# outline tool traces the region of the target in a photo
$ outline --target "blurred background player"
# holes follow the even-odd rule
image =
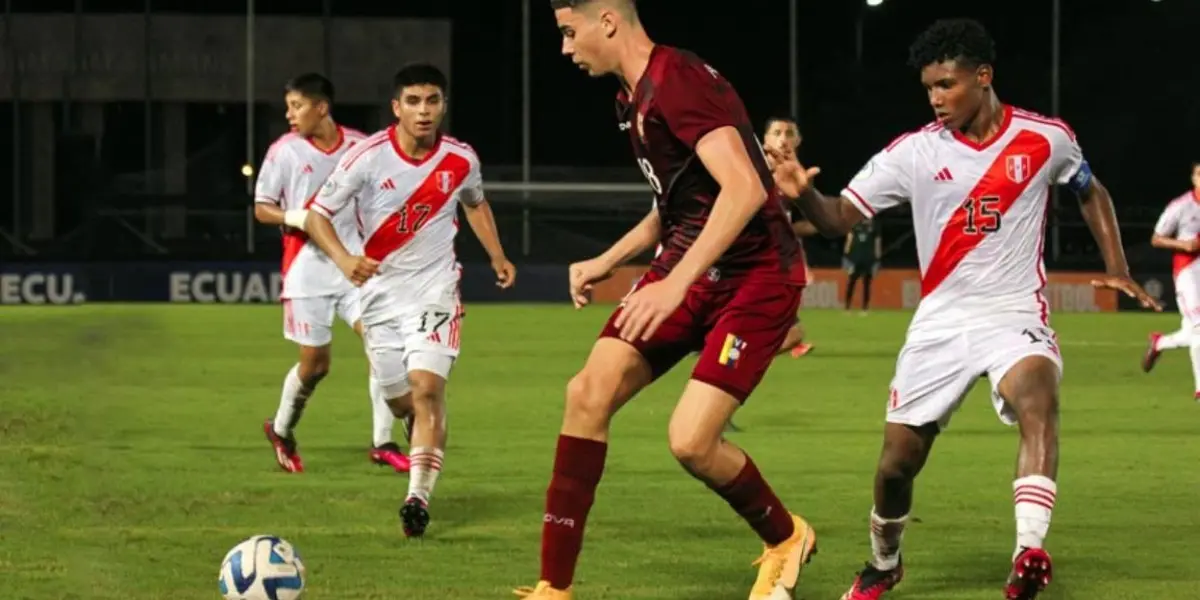
[[[1155,332],[1150,335],[1149,344],[1142,361],[1143,371],[1151,372],[1162,351],[1175,348],[1189,347],[1195,380],[1195,399],[1200,402],[1200,334],[1197,330],[1200,326],[1200,261],[1196,261],[1200,254],[1200,160],[1192,163],[1191,174],[1192,189],[1170,202],[1156,223],[1151,243],[1154,247],[1174,251],[1172,266],[1178,309],[1182,317],[1181,329],[1168,335]]]
[[[795,157],[803,139],[796,119],[789,116],[773,116],[766,121],[763,139],[764,146],[790,157]],[[780,196],[779,201],[786,205],[788,214],[801,251],[801,259],[804,263],[806,285],[812,285],[813,274],[808,265],[807,256],[803,251],[802,238],[816,235],[816,229],[808,222],[804,220],[801,212],[793,206],[791,200]],[[808,354],[813,349],[813,345],[805,342],[805,329],[801,321],[801,317],[797,314],[794,325],[789,331],[780,348],[780,353],[789,352],[794,359]],[[767,159],[769,167],[774,168],[774,161],[769,154]]]
[[[910,64],[918,70],[937,120],[896,140],[872,158],[837,198],[827,199],[808,184],[820,169],[807,169],[793,161],[777,170],[780,188],[798,199],[806,215],[826,235],[841,235],[883,209],[910,202],[921,272],[922,298],[910,325],[891,386],[883,448],[876,471],[870,536],[873,555],[842,600],[875,600],[892,588],[904,576],[899,545],[912,503],[913,485],[935,440],[978,377],[989,376],[995,410],[1006,424],[1019,424],[1021,440],[1013,486],[1017,537],[1004,597],[1010,600],[1034,599],[1052,578],[1051,556],[1043,549],[1057,492],[1058,442],[1058,390],[1062,365],[1055,334],[1049,327],[1042,248],[1050,185],[1064,185],[1078,196],[1084,217],[1103,254],[1107,275],[1092,281],[1095,287],[1120,290],[1147,307],[1162,309],[1130,278],[1110,195],[1093,176],[1072,131],[1062,122],[1002,104],[993,88],[994,43],[981,24],[968,19],[939,20],[917,38],[910,50]]]
[[[606,323],[583,368],[567,385],[565,410],[543,517],[540,582],[517,592],[524,597],[544,600],[569,598],[586,523],[605,464],[611,418],[627,401],[694,351],[700,355],[668,425],[669,448],[685,470],[708,485],[748,522],[765,545],[751,600],[789,596],[815,547],[815,532],[803,519],[790,514],[744,451],[722,438],[724,426],[761,380],[794,321],[803,288],[803,263],[783,205],[769,195],[774,181],[741,100],[728,81],[692,53],[652,43],[641,25],[633,0],[551,0],[562,39],[561,52],[591,76],[615,75],[623,84],[617,98],[618,122],[628,131],[637,163],[656,197],[656,208],[601,256],[569,266],[570,292],[577,307],[588,305],[593,284],[608,277],[615,268],[659,243],[662,247],[650,267]]]
[[[505,256],[492,212],[484,197],[479,157],[470,146],[439,131],[447,106],[445,75],[435,65],[417,64],[403,68],[394,76],[392,108],[398,122],[366,139],[343,158],[314,201],[308,224],[313,239],[361,289],[362,320],[368,358],[395,416],[403,419],[412,415],[409,488],[400,515],[406,536],[423,536],[429,522],[429,501],[443,465],[446,435],[445,385],[460,350],[461,322],[465,314],[459,297],[460,267],[454,249],[459,204],[463,206],[467,220],[489,257],[501,288],[511,287],[517,271]],[[344,217],[362,223],[365,239],[360,254],[342,243],[333,223]]]
[[[255,195],[255,217],[260,223],[282,227],[283,253],[281,272],[285,338],[299,345],[299,361],[285,376],[277,415],[264,424],[264,432],[271,443],[279,466],[290,473],[304,471],[294,431],[316,386],[329,372],[331,361],[332,325],[337,315],[361,335],[359,292],[340,272],[335,264],[309,241],[303,227],[311,202],[342,156],[365,136],[335,123],[331,114],[334,97],[333,83],[319,74],[307,73],[290,80],[285,87],[286,116],[291,130],[272,144],[259,170]],[[373,448],[369,455],[373,463],[391,465],[398,472],[408,471],[408,460],[392,440],[393,417],[373,376],[368,385],[373,417]],[[354,218],[349,213],[336,221],[336,232],[346,245],[357,249],[362,243]]]
[[[846,236],[844,251],[844,260],[848,275],[844,302],[846,311],[851,309],[857,283],[862,282],[861,314],[866,314],[869,309],[872,282],[881,258],[882,246],[877,220],[872,218],[858,223]]]

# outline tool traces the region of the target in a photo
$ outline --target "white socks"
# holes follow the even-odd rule
[[[373,446],[378,447],[393,442],[392,432],[395,418],[389,406],[383,389],[373,375],[369,378],[369,392],[372,405],[373,429]]]
[[[413,447],[409,455],[411,466],[409,474],[409,487],[406,499],[418,498],[427,506],[433,492],[435,484],[442,469],[444,452],[436,448],[426,447]]]
[[[875,568],[885,572],[896,568],[899,564],[900,558],[900,546],[908,516],[906,515],[896,519],[886,519],[877,515],[873,508],[870,515],[871,535],[871,543],[873,555],[872,564]]]
[[[1159,337],[1155,346],[1155,350],[1162,351],[1173,349],[1188,347],[1192,338],[1190,328],[1184,328],[1168,334],[1163,334]]]
[[[1042,475],[1031,475],[1015,480],[1013,484],[1016,523],[1017,529],[1017,552],[1022,548],[1042,548],[1049,529],[1052,511],[1056,500],[1057,487],[1054,481]]]
[[[295,364],[285,377],[282,389],[280,403],[273,425],[275,433],[281,437],[290,438],[303,413],[304,408],[313,390],[304,387],[303,383],[298,375],[299,364]]]

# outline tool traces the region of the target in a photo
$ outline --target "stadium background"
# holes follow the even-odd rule
[[[331,75],[339,89],[337,118],[369,132],[388,122],[386,81],[399,64],[429,60],[450,71],[452,106],[447,128],[479,149],[507,250],[524,273],[512,300],[562,301],[563,263],[598,253],[640,217],[649,196],[612,117],[613,80],[588,80],[560,55],[551,13],[543,1],[387,3],[365,0],[214,1],[153,0],[6,0],[0,36],[0,121],[0,180],[10,184],[0,221],[0,303],[126,300],[206,302],[272,301],[279,232],[254,224],[243,164],[257,164],[269,143],[284,130],[279,86],[292,74],[313,69]],[[907,45],[917,30],[941,14],[982,17],[998,41],[998,90],[1004,101],[1067,120],[1078,134],[1094,169],[1115,195],[1131,262],[1152,290],[1172,300],[1166,257],[1148,247],[1149,230],[1161,206],[1184,189],[1200,128],[1190,30],[1200,16],[1200,4],[1176,1],[1015,0],[998,5],[892,0],[872,8],[856,1],[758,2],[753,10],[696,14],[692,2],[644,2],[643,19],[659,41],[695,49],[735,83],[757,122],[777,113],[797,115],[804,135],[802,158],[823,168],[822,187],[834,191],[875,151],[899,133],[928,121],[929,111],[914,73],[904,65]],[[1092,294],[1082,273],[1100,269],[1097,253],[1071,197],[1055,202],[1046,248],[1058,310],[1109,310],[1117,304],[1111,294]],[[914,282],[915,251],[903,208],[882,215],[886,269],[900,269],[877,283],[880,306],[911,307],[903,289]],[[805,244],[819,276],[806,305],[831,306],[841,285],[839,241],[814,239]],[[469,266],[484,257],[471,235],[461,239],[468,300],[495,300],[484,271]]]
[[[0,305],[0,331],[0,598],[10,600],[209,600],[221,556],[247,535],[272,532],[296,544],[309,568],[306,600],[496,600],[536,578],[543,498],[561,417],[564,384],[585,360],[608,307],[576,311],[564,302],[565,263],[605,248],[647,209],[650,194],[613,119],[612,80],[589,80],[558,54],[559,41],[546,0],[256,0],[251,20],[245,3],[220,0],[0,0]],[[367,131],[385,122],[388,79],[399,65],[416,59],[448,66],[452,81],[449,129],[478,148],[507,249],[520,269],[517,288],[500,298],[472,235],[460,238],[468,313],[463,352],[448,388],[452,433],[433,505],[433,527],[423,544],[403,544],[396,514],[407,479],[367,463],[370,427],[365,359],[348,327],[336,326],[335,360],[298,429],[307,473],[280,473],[259,427],[273,412],[296,348],[282,338],[277,292],[278,232],[253,224],[244,163],[256,163],[284,125],[279,87],[292,75],[311,68],[331,74],[340,91],[338,119]],[[797,113],[805,136],[802,157],[823,167],[822,189],[835,190],[881,145],[930,119],[923,92],[904,62],[909,40],[936,16],[981,17],[998,40],[998,90],[1007,102],[1066,118],[1075,128],[1095,170],[1114,192],[1135,274],[1170,302],[1169,257],[1148,247],[1151,225],[1166,201],[1184,191],[1200,128],[1194,31],[1200,8],[1195,0],[1012,0],[1005,2],[889,0],[870,10],[856,0],[755,0],[711,6],[684,0],[641,0],[643,16],[658,41],[695,49],[735,83],[757,121],[777,111]],[[1050,539],[1056,571],[1044,600],[1200,600],[1200,542],[1194,537],[1200,437],[1187,350],[1168,353],[1149,377],[1137,367],[1148,331],[1178,328],[1179,314],[1107,313],[1118,301],[1090,289],[1088,274],[1101,266],[1070,196],[1055,208],[1047,251],[1054,320],[1064,358],[1061,491]],[[743,411],[731,439],[751,452],[781,497],[818,527],[822,554],[805,572],[798,598],[838,598],[868,554],[866,522],[888,384],[911,311],[883,309],[862,317],[838,310],[840,241],[809,240],[807,247],[819,271],[801,315],[816,350],[799,360],[781,356]],[[760,547],[743,523],[699,483],[682,474],[665,441],[668,416],[690,371],[686,362],[621,410],[579,569],[579,597],[600,600],[709,600],[745,598]],[[903,557],[910,572],[896,599],[983,600],[998,597],[1013,549],[1011,483],[1016,432],[998,425],[983,381],[965,401],[922,475]],[[884,268],[875,306],[912,306],[917,276],[907,213],[883,214]],[[610,298],[627,289],[632,269],[607,284]]]

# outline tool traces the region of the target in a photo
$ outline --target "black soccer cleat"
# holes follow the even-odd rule
[[[409,538],[419,537],[423,536],[429,524],[430,518],[426,503],[418,498],[408,498],[399,510],[399,515],[401,519],[405,536]]]

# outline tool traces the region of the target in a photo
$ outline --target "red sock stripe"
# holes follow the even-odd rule
[[[1026,492],[1037,492],[1045,495],[1052,500],[1056,497],[1056,491],[1044,487],[1033,485],[1020,485],[1014,491],[1014,496]]]
[[[1055,497],[1046,490],[1031,489],[1020,490],[1014,494],[1014,504],[1028,503],[1041,506],[1049,510],[1053,510],[1055,502]]]
[[[1049,490],[1032,486],[1020,486],[1014,493],[1014,502],[1026,501],[1038,503],[1052,508],[1056,501],[1056,497],[1055,493]]]
[[[410,464],[414,467],[423,467],[427,469],[439,471],[443,468],[443,459],[436,454],[431,452],[419,452],[410,456]]]

